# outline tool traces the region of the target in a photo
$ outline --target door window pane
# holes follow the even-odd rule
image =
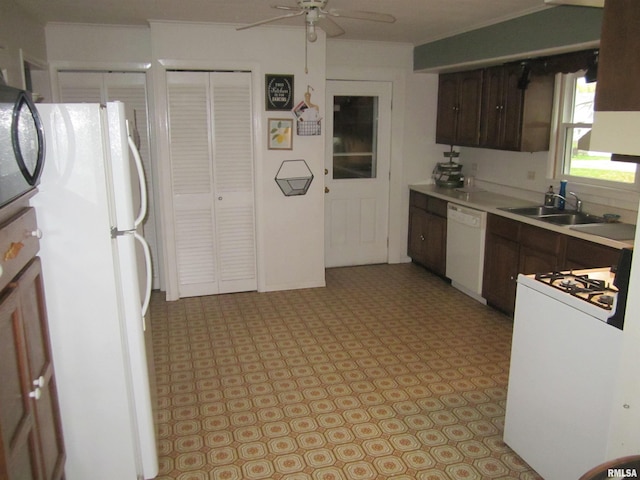
[[[376,172],[377,154],[376,150],[377,140],[377,127],[378,101],[377,97],[367,96],[335,96],[333,104],[334,115],[333,134],[333,179],[376,178]]]

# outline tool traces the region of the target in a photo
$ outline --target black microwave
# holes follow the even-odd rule
[[[6,86],[0,79],[0,207],[4,206],[37,186],[43,166],[45,149],[43,128],[36,108],[29,92]]]

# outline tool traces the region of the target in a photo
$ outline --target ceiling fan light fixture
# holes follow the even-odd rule
[[[312,43],[316,41],[318,36],[315,27],[316,26],[312,23],[311,23],[307,25],[307,40]]]

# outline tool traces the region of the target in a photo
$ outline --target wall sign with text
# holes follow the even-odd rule
[[[265,74],[265,88],[266,110],[270,111],[283,110],[291,110],[293,107],[294,87],[294,75],[287,75]]]

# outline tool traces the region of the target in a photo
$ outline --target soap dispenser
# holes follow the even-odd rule
[[[553,188],[554,187],[550,185],[548,190],[545,194],[544,199],[544,206],[549,207],[553,207],[555,203],[555,194]]]
[[[567,181],[566,180],[562,180],[560,184],[560,189],[559,193],[560,197],[558,199],[558,209],[560,210],[564,210],[565,208],[566,192]]]

